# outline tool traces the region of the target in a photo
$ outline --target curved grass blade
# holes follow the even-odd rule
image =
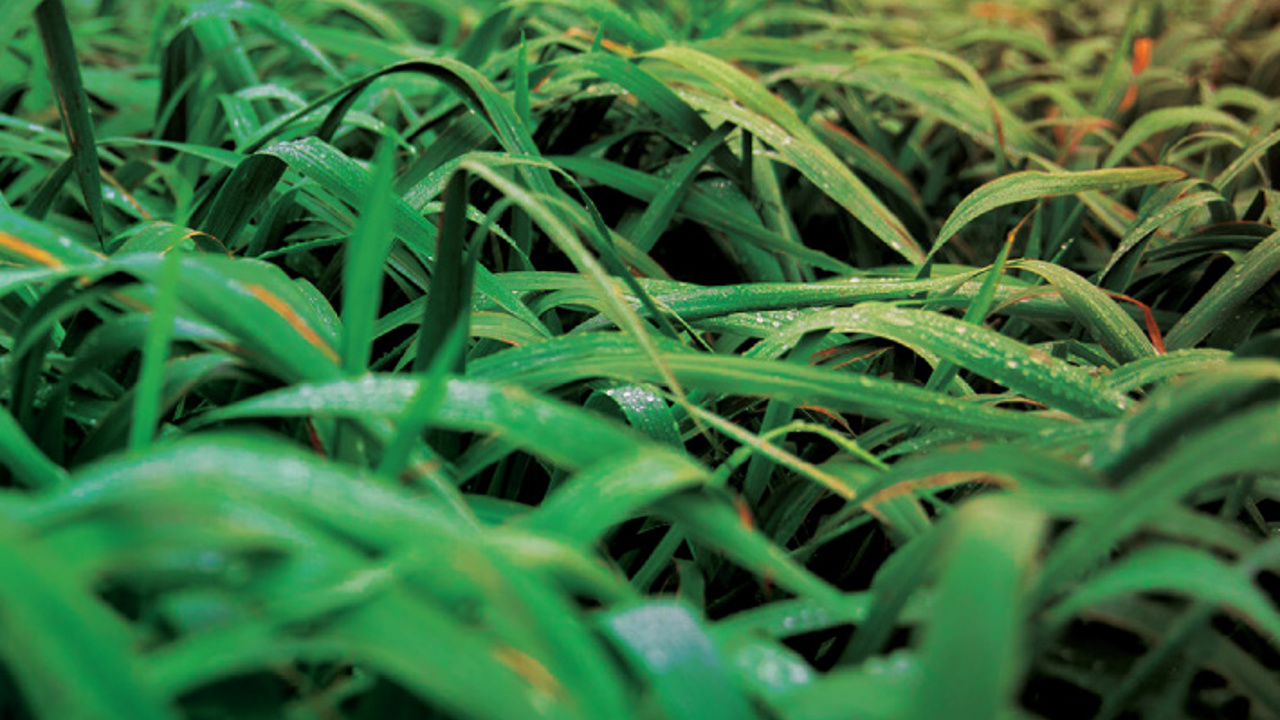
[[[283,160],[268,154],[255,154],[246,157],[236,165],[209,204],[203,218],[199,223],[199,229],[215,238],[227,247],[238,247],[237,237],[253,216],[270,200],[272,191],[285,173],[287,166]],[[197,210],[192,220],[201,214],[201,209]]]
[[[807,313],[769,341],[785,347],[796,342],[805,333],[824,328],[840,332],[863,332],[889,338],[914,348],[927,348],[948,360],[1049,406],[1084,417],[1104,417],[1117,415],[1129,407],[1130,401],[1120,393],[1109,392],[1085,370],[1070,365],[1039,350],[1010,339],[990,329],[937,313],[866,301],[849,309],[840,308]]]
[[[994,303],[995,293],[1000,279],[1004,274],[1009,255],[1022,223],[1008,234],[1006,241],[991,266],[976,297],[966,310],[962,320],[976,326],[982,326]],[[926,384],[926,388],[932,390],[945,390],[952,382],[959,367],[950,361],[944,361],[935,367]]]
[[[1166,338],[1166,345],[1171,350],[1193,347],[1228,320],[1246,301],[1262,289],[1280,270],[1280,231],[1276,231],[1260,242],[1226,272],[1171,329]]]
[[[704,105],[775,148],[779,154],[899,255],[916,264],[924,260],[923,252],[902,223],[798,116],[792,108],[739,70],[721,60],[692,49],[670,46],[649,52],[646,56],[665,60],[701,77],[736,99],[734,104],[706,96],[697,99],[687,95],[695,106]]]
[[[475,538],[473,526],[457,522],[445,510],[403,490],[372,482],[367,474],[264,438],[217,434],[174,442],[141,458],[107,462],[82,471],[74,492],[63,493],[38,507],[32,521],[55,527],[114,508],[135,507],[150,497],[168,498],[172,504],[197,492],[238,499],[255,509],[265,509],[305,527],[302,576],[276,577],[262,588],[270,593],[265,615],[250,620],[279,623],[267,648],[236,634],[242,623],[201,637],[229,636],[227,644],[197,642],[183,662],[165,657],[166,685],[182,692],[193,689],[187,682],[220,679],[262,667],[264,659],[354,660],[403,684],[416,695],[470,717],[495,718],[530,715],[536,707],[556,718],[631,717],[612,665],[568,601],[504,563]],[[308,627],[321,629],[328,651],[316,656],[289,640]],[[502,688],[502,698],[486,698],[476,679]],[[370,568],[369,550],[386,560]],[[335,584],[333,600],[317,595]]]
[[[369,173],[360,168],[353,160],[328,144],[312,138],[278,144],[262,151],[285,161],[289,166],[318,183],[341,199],[357,207],[367,199],[372,191]],[[430,260],[434,258],[438,233],[436,227],[403,200],[393,196],[389,200],[393,204],[395,233],[406,245]],[[545,328],[522,303],[515,300],[510,292],[485,267],[477,267],[475,280],[477,289],[500,307],[528,323],[531,328],[545,332]]]
[[[675,416],[667,402],[650,388],[642,385],[614,385],[593,393],[584,404],[585,409],[607,412],[615,409],[625,417],[628,423],[651,438],[672,447],[683,448],[683,442]]]
[[[1222,369],[1233,355],[1229,352],[1213,348],[1177,350],[1163,355],[1152,356],[1121,366],[1103,378],[1103,382],[1112,388],[1121,392],[1128,392],[1142,387],[1166,382],[1171,378],[1180,375],[1200,373],[1212,370]]]
[[[709,357],[692,353],[663,353],[663,359],[669,370],[691,388],[710,392],[751,397],[761,396],[878,418],[896,418],[957,429],[983,436],[1028,434],[1057,425],[1060,421],[1033,414],[1000,410],[980,404],[952,398],[920,388],[875,377],[849,374],[791,364],[736,357]],[[581,358],[586,362],[572,366],[527,368],[511,377],[536,384],[557,384],[577,379],[603,376],[650,382],[662,380],[657,373],[645,367],[645,359],[632,349],[617,348],[620,352],[604,354],[601,347],[596,347]]]
[[[643,320],[624,301],[600,263],[586,248],[573,230],[552,211],[553,206],[498,173],[491,166],[472,160],[464,160],[461,167],[482,178],[525,212],[593,283],[608,316],[622,328],[629,333],[676,395],[683,396],[684,392],[678,380],[663,365],[653,338]],[[592,213],[593,227],[599,233],[604,257],[618,259],[607,251],[611,248],[607,231],[597,213]],[[636,289],[639,297],[653,308],[653,302],[629,273],[623,272],[622,279]],[[663,326],[670,334],[674,334],[664,316],[658,316]],[[558,200],[558,194],[541,196],[552,200]],[[551,174],[544,169],[548,183]]]
[[[1280,142],[1280,130],[1275,130],[1250,145],[1234,159],[1230,165],[1225,169],[1213,180],[1213,184],[1226,195],[1229,187],[1239,176],[1256,163],[1266,153]]]
[[[589,547],[601,537],[606,530],[640,514],[664,498],[709,484],[709,472],[682,454],[671,452],[648,443],[638,444],[630,451],[604,457],[570,477],[565,486],[557,490],[538,508],[521,519],[520,526],[536,534],[561,536],[581,547]]]
[[[68,482],[68,477],[65,471],[51,460],[35,445],[5,408],[0,408],[0,452],[4,459],[2,465],[12,475],[14,480],[22,485],[33,489],[52,488],[58,487]]]
[[[1115,167],[1136,148],[1154,135],[1180,127],[1192,125],[1219,126],[1230,130],[1240,135],[1247,135],[1248,127],[1234,116],[1224,111],[1202,106],[1158,108],[1144,114],[1129,127],[1112,148],[1102,163],[1102,167],[1107,168]]]
[[[210,323],[231,335],[273,372],[292,380],[320,380],[333,378],[340,373],[336,334],[315,310],[304,293],[275,266],[250,260],[193,255],[181,258],[182,283],[178,286],[181,301]],[[154,255],[134,255],[119,260],[117,267],[158,283],[163,257]]]
[[[1081,610],[1102,600],[1144,592],[1177,593],[1236,612],[1252,626],[1273,642],[1280,642],[1280,619],[1267,596],[1253,583],[1247,568],[1233,568],[1202,549],[1166,544],[1138,550],[1094,578],[1087,581],[1047,612],[1046,623],[1050,630],[1060,628]],[[1269,549],[1274,557],[1278,543],[1272,539]]]
[[[603,457],[628,453],[641,438],[638,434],[580,409],[534,395],[520,388],[455,378],[448,381],[430,426],[466,432],[501,433],[504,442],[540,455],[569,470],[587,467]],[[260,395],[205,414],[196,422],[200,425],[234,418],[309,416],[356,418],[372,416],[403,416],[423,388],[422,378],[372,375],[360,379],[298,385]]]
[[[1192,191],[1193,187],[1205,185],[1200,181],[1193,181],[1192,187],[1181,187],[1183,183],[1175,183],[1159,189],[1142,207],[1138,216],[1127,230],[1108,262],[1097,274],[1097,278],[1107,278],[1109,287],[1123,291],[1125,287],[1114,284],[1108,276],[1119,263],[1151,234],[1167,223],[1187,214],[1201,209],[1207,205],[1225,202],[1216,190],[1209,189]]]
[[[996,208],[1028,200],[1091,192],[1119,191],[1141,186],[1171,182],[1186,176],[1184,171],[1169,166],[1151,166],[1139,168],[1129,168],[1071,172],[1026,171],[1009,174],[984,184],[961,201],[945,222],[929,252],[930,256],[934,255],[953,237],[976,218]]]
[[[764,250],[783,254],[822,269],[838,273],[851,273],[853,267],[826,254],[796,243],[787,237],[732,212],[703,189],[693,186],[679,200],[677,211],[700,223],[724,233],[733,240],[749,243]],[[640,171],[597,158],[578,156],[556,156],[547,159],[567,171],[590,178],[642,201],[653,203],[664,190],[663,180]]]
[[[770,541],[764,535],[746,527],[736,509],[722,498],[704,493],[689,493],[668,498],[659,502],[655,509],[657,513],[674,521],[692,540],[706,543],[725,553],[732,560],[800,596],[811,599],[840,614],[845,614],[846,595],[812,574],[794,561],[787,552]]]
[[[1094,442],[1082,459],[1090,467],[1118,482],[1147,465],[1160,460],[1169,448],[1182,438],[1226,420],[1233,414],[1280,397],[1280,364],[1273,361],[1235,359],[1228,363],[1223,363],[1218,372],[1195,375],[1180,383],[1173,383],[1159,389],[1161,395],[1141,404],[1113,430],[1124,439],[1123,443]],[[1189,353],[1212,354],[1213,350],[1195,350],[1170,353],[1169,358],[1186,357]],[[1142,362],[1134,364],[1141,373]]]
[[[1076,273],[1055,264],[1032,259],[1013,262],[1014,267],[1027,270],[1041,276],[1060,293],[1068,306],[1097,342],[1122,364],[1156,355],[1155,348],[1133,319],[1113,300],[1104,292]]]
[[[233,21],[254,28],[275,40],[281,46],[289,48],[298,56],[305,59],[335,79],[343,79],[343,73],[316,47],[275,11],[267,6],[235,0],[204,0],[178,28],[212,17]]]
[[[1036,599],[1041,602],[1067,589],[1109,552],[1115,544],[1153,517],[1197,488],[1218,479],[1234,475],[1268,473],[1275,470],[1276,447],[1280,447],[1280,404],[1274,402],[1231,416],[1174,446],[1160,461],[1144,468],[1129,479],[1117,498],[1098,513],[1069,530],[1046,560],[1037,582]],[[1231,448],[1231,452],[1223,453],[1221,448]]]

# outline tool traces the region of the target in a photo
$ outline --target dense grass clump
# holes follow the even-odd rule
[[[982,2],[278,0],[5,0],[0,22],[0,717],[18,719],[528,719],[1280,718],[1280,13],[1273,3],[1070,0]]]

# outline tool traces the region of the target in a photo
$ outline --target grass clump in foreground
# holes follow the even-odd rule
[[[1280,31],[1269,3],[1047,1],[1009,3],[593,2],[81,2],[10,0],[0,10],[0,369],[0,534],[0,714],[13,718],[781,718],[1280,717],[1280,539],[1280,284]]]

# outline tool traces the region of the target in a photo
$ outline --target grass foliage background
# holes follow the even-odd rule
[[[749,718],[1280,717],[1280,283],[1280,9],[1258,1],[788,2],[234,0],[7,0],[0,10],[0,714],[7,718]]]

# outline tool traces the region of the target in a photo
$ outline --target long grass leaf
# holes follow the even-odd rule
[[[1056,172],[1026,171],[1007,175],[987,183],[966,197],[955,209],[947,219],[934,242],[930,255],[935,254],[953,237],[976,218],[996,208],[1028,200],[1090,192],[1118,191],[1147,185],[1171,182],[1186,176],[1183,171],[1167,166],[1071,172]]]
[[[43,0],[36,8],[35,13],[57,96],[59,110],[88,213],[100,240],[105,241],[106,234],[103,196],[97,147],[95,142],[94,123],[90,116],[89,101],[84,89],[79,61],[63,0]]]
[[[1276,231],[1262,241],[1229,269],[1226,274],[1211,287],[1168,333],[1165,344],[1172,350],[1193,347],[1209,335],[1212,330],[1226,322],[1241,306],[1266,285],[1268,281],[1280,271],[1280,231]]]

